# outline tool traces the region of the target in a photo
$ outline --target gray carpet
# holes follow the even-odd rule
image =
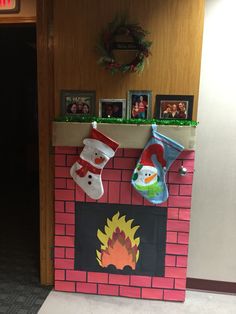
[[[49,293],[52,287],[44,287],[39,284],[39,233],[38,200],[37,193],[33,191],[29,186],[23,188],[19,188],[13,198],[5,194],[0,196],[2,200],[0,207],[1,212],[0,231],[0,313],[15,313],[19,314],[38,313],[39,309]],[[26,193],[28,196],[26,200]]]

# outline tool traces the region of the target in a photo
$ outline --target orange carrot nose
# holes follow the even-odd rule
[[[157,173],[154,173],[154,174],[144,179],[145,183],[149,183],[150,182],[156,177]]]
[[[95,162],[96,164],[100,164],[104,162],[105,158],[101,157],[99,158],[95,158]]]

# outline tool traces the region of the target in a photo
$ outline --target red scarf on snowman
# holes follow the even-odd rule
[[[84,160],[80,157],[78,157],[77,161],[82,167],[80,169],[76,170],[77,175],[80,177],[85,177],[87,175],[88,171],[94,174],[100,174],[102,170],[102,169],[97,168],[90,163]]]

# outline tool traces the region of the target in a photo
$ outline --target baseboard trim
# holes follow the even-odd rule
[[[236,294],[236,283],[230,282],[221,281],[207,280],[203,279],[187,278],[187,283],[186,285],[187,289],[192,289],[208,291],[215,292],[229,293]]]

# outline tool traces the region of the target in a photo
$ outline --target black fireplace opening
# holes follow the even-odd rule
[[[127,274],[149,276],[164,276],[166,237],[167,207],[161,207],[119,204],[95,203],[88,203],[76,202],[75,243],[75,270],[89,271],[94,272],[103,272],[117,274]]]

